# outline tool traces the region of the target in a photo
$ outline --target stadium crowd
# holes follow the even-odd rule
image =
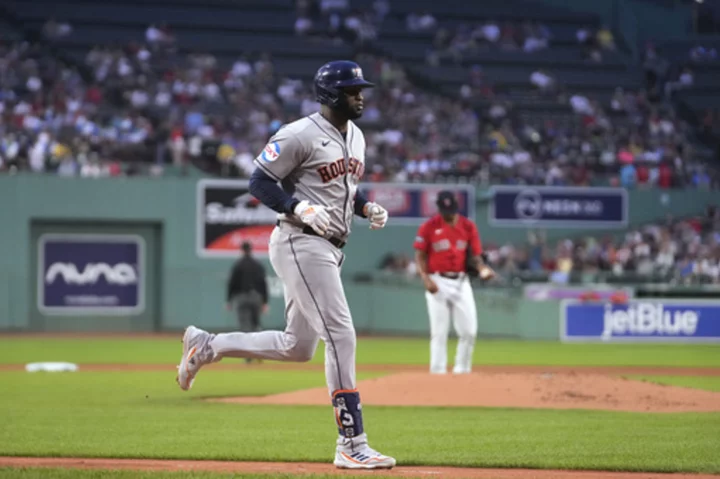
[[[140,173],[161,174],[165,165],[171,164],[186,168],[190,162],[226,176],[248,176],[255,154],[283,123],[317,110],[310,84],[276,75],[269,54],[251,54],[228,65],[205,53],[182,54],[177,51],[173,32],[167,25],[149,25],[144,42],[117,48],[93,48],[80,68],[63,63],[38,44],[18,43],[0,45],[1,111],[4,118],[0,142],[0,170],[54,171],[61,175],[108,176]],[[480,67],[475,67],[457,99],[433,94],[412,85],[401,65],[385,58],[362,54],[358,59],[379,88],[366,91],[366,109],[361,122],[367,131],[367,181],[443,181],[460,176],[477,183],[573,185],[617,184],[629,187],[717,187],[717,172],[694,160],[687,124],[678,118],[669,102],[653,102],[644,91],[618,91],[607,106],[581,94],[569,92],[542,71],[530,78],[540,93],[549,91],[572,111],[563,119],[524,119],[515,113],[512,103],[485,78]],[[541,24],[522,25],[522,35],[549,35]],[[343,5],[321,2],[319,9],[328,18]],[[487,108],[471,108],[471,101],[478,93],[490,102]],[[600,32],[585,35],[598,44],[609,45]],[[367,17],[376,23],[384,11],[379,6]]]
[[[461,24],[454,28],[449,28],[438,23],[430,12],[408,14],[407,27],[409,31],[418,31],[433,32],[433,44],[427,55],[428,64],[436,66],[445,60],[459,62],[483,50],[494,48],[508,52],[520,51],[530,54],[551,48],[553,37],[552,31],[545,25],[540,22],[527,21],[520,23],[506,21],[502,22],[491,19],[481,24],[475,25]],[[603,53],[616,50],[615,40],[611,30],[605,25],[597,29],[587,26],[577,30],[576,37],[581,49],[582,59],[598,63],[603,61]]]
[[[62,62],[38,45],[25,42],[0,45],[0,113],[2,120],[0,127],[0,171],[28,170],[34,172],[51,171],[63,176],[79,175],[88,177],[115,176],[134,172],[133,168],[123,166],[121,151],[132,153],[132,149],[142,146],[153,132],[151,122],[139,112],[117,110],[110,107],[106,85],[86,82],[78,69]]]
[[[477,25],[462,24],[454,28],[448,28],[437,24],[431,14],[426,13],[416,16],[410,15],[407,22],[409,31],[434,31],[432,48],[428,53],[427,60],[430,65],[438,66],[443,60],[448,59],[457,62],[484,49],[497,48],[503,51],[522,51],[530,53],[549,48],[552,35],[546,26],[537,22],[527,22],[520,24],[490,20],[483,24]]]
[[[720,283],[720,211],[715,207],[709,207],[707,216],[678,219],[669,218],[665,223],[652,224],[626,232],[619,239],[608,236],[601,238],[590,236],[575,240],[567,239],[560,241],[553,247],[547,245],[540,234],[531,234],[526,248],[504,247],[490,250],[489,254],[495,259],[502,270],[512,272],[523,270],[532,271],[549,271],[553,281],[567,282],[569,275],[574,272],[582,274],[604,272],[616,275],[631,273],[641,276],[654,276],[678,281]]]
[[[720,206],[708,205],[705,216],[676,219],[670,217],[664,222],[646,225],[626,232],[617,237],[606,235],[561,240],[551,244],[546,240],[543,232],[529,231],[527,243],[519,246],[510,244],[497,245],[490,242],[483,246],[491,265],[505,277],[526,273],[543,273],[548,275],[550,282],[567,283],[573,274],[591,274],[621,275],[629,273],[641,277],[654,277],[660,280],[681,283],[720,284]],[[411,277],[417,274],[415,262],[404,254],[389,253],[378,265],[379,269],[394,274],[399,274]]]

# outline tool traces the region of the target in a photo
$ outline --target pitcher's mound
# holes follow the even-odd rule
[[[554,374],[508,373],[475,373],[467,375],[448,375],[438,376],[425,373],[400,373],[360,382],[358,386],[363,404],[385,406],[506,407],[531,408],[586,409],[645,412],[709,412],[720,411],[720,393],[693,389],[662,385],[610,376],[569,373]],[[278,394],[264,397],[244,397],[212,399],[213,401],[248,404],[329,405],[328,389],[323,387]]]

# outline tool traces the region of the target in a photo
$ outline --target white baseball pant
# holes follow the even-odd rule
[[[340,274],[344,254],[325,239],[301,233],[299,227],[284,223],[272,231],[269,247],[269,257],[276,274],[284,283],[287,325],[284,331],[266,331],[255,333],[230,333],[218,334],[213,341],[212,346],[216,353],[224,357],[254,358],[283,361],[303,362],[312,359],[320,338],[325,342],[325,361],[327,385],[330,393],[337,390],[354,390],[356,386],[355,356],[356,350],[356,335]]]
[[[477,332],[477,313],[475,301],[469,279],[464,273],[457,279],[450,279],[435,273],[430,276],[438,287],[438,291],[432,294],[426,290],[426,298],[430,323],[431,340],[430,345],[430,372],[436,374],[443,374],[447,372],[447,345],[451,317],[458,339],[458,343],[453,370],[455,374],[470,373],[472,368],[472,358]]]

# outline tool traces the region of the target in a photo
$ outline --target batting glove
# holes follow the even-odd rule
[[[365,207],[366,215],[370,222],[370,229],[374,230],[384,228],[388,220],[388,214],[387,210],[380,205],[373,202],[369,202]]]
[[[318,205],[310,205],[307,201],[303,200],[294,207],[294,214],[305,224],[311,227],[316,232],[321,235],[325,235],[330,222],[330,218],[324,206]]]

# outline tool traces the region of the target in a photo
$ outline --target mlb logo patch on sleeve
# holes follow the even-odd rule
[[[267,144],[263,151],[261,155],[262,160],[269,163],[275,161],[279,157],[280,151],[280,146],[276,141],[271,143]]]

